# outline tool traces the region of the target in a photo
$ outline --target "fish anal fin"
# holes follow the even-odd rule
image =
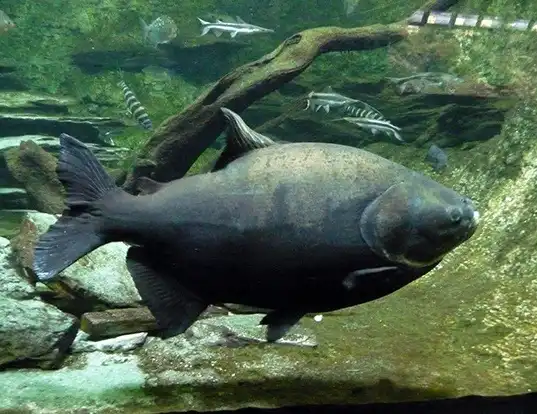
[[[232,32],[230,32],[230,36],[231,38],[235,38],[237,36],[238,32],[236,31]]]
[[[267,314],[260,322],[261,325],[267,325],[267,329],[266,338],[268,342],[274,342],[280,339],[287,334],[292,327],[298,323],[300,319],[304,316],[306,312],[299,310],[276,310]]]
[[[148,177],[138,177],[135,183],[135,187],[139,195],[145,195],[152,194],[160,190],[165,184],[155,181]]]
[[[222,35],[223,31],[215,29],[213,29],[213,33],[214,33],[216,37],[220,37]]]
[[[127,267],[141,297],[157,321],[157,326],[161,337],[166,338],[180,334],[190,327],[209,304],[187,289],[177,280],[175,276],[158,270],[150,250],[142,247],[130,247],[127,254]]]
[[[221,109],[226,119],[228,126],[228,130],[226,140],[226,147],[216,162],[212,171],[215,171],[225,167],[232,161],[253,150],[258,149],[265,148],[273,145],[277,145],[277,142],[268,137],[258,133],[249,127],[239,115],[224,107]]]

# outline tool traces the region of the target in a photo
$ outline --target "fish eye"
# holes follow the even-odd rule
[[[462,219],[462,210],[459,208],[451,208],[449,212],[450,218],[453,224],[454,223],[459,223]]]

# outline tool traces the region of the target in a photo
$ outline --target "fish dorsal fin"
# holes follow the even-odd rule
[[[221,19],[217,19],[216,22],[217,23],[226,23],[221,20]]]
[[[151,179],[147,177],[140,177],[136,180],[135,187],[139,195],[147,195],[152,194],[160,190],[166,183],[161,183]]]
[[[253,150],[264,148],[277,144],[277,142],[268,137],[258,133],[249,127],[239,115],[229,109],[222,107],[221,109],[226,119],[228,126],[228,131],[226,139],[226,146],[213,167],[213,171],[223,168],[232,161]]]
[[[334,93],[332,86],[328,86],[324,88],[323,91],[325,93]]]
[[[246,24],[246,23],[241,17],[237,16],[236,17],[236,21],[237,23],[241,23]]]

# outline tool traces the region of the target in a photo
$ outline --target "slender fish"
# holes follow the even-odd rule
[[[141,104],[132,91],[128,87],[124,81],[118,82],[118,86],[121,87],[124,95],[124,99],[129,113],[142,127],[148,130],[152,130],[152,122],[149,117],[145,109]]]

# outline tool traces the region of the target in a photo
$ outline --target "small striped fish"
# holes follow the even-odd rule
[[[149,117],[145,109],[138,100],[132,91],[128,87],[124,81],[118,82],[118,86],[122,88],[126,105],[129,113],[142,127],[148,130],[152,130],[152,122]]]

